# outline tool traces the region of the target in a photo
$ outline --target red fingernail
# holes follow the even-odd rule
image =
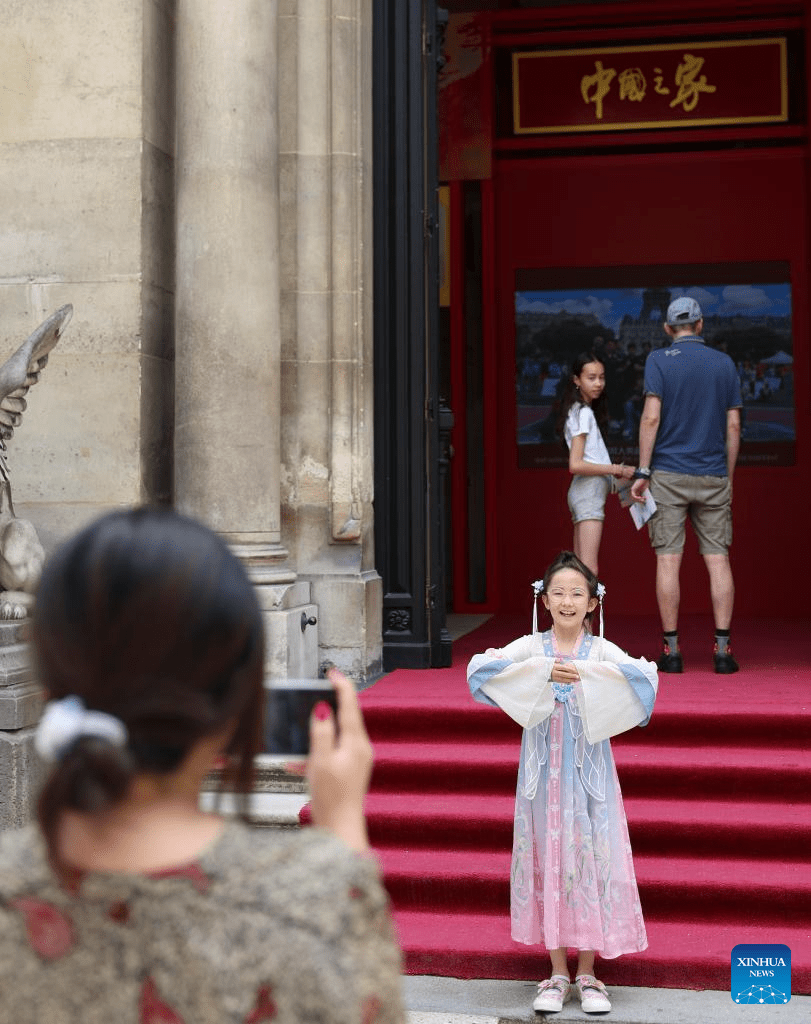
[[[315,705],[313,712],[316,719],[323,721],[331,717],[331,710],[329,705],[326,701],[321,701]]]

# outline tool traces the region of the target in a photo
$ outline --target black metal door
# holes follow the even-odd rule
[[[436,84],[443,22],[437,23],[437,0],[374,0],[373,127],[375,398],[375,521],[377,569],[383,580],[383,657],[385,669],[450,665],[451,643],[445,624],[444,473],[447,462],[449,410],[441,410],[439,383]]]

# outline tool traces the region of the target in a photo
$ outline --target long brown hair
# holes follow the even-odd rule
[[[574,382],[574,377],[579,377],[585,365],[593,362],[598,363],[605,368],[604,358],[592,351],[580,353],[574,360],[567,376],[556,419],[556,428],[559,436],[565,445],[564,428],[570,409],[577,403],[583,404],[578,389]],[[605,431],[608,424],[608,404],[605,388],[601,395],[591,404],[591,408],[601,432]]]
[[[51,700],[78,695],[89,709],[114,715],[127,727],[128,743],[122,750],[98,738],[82,737],[70,746],[45,782],[38,803],[38,816],[53,863],[57,866],[56,834],[62,812],[67,809],[93,813],[112,807],[124,799],[136,774],[168,774],[179,767],[198,740],[234,725],[223,782],[237,791],[244,814],[252,785],[254,758],[261,746],[264,646],[262,619],[254,590],[238,560],[217,535],[203,525],[166,507],[141,507],[105,515],[65,543],[46,564],[38,590],[32,629],[34,655],[39,677]]]

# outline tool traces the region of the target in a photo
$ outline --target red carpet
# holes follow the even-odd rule
[[[610,984],[723,990],[729,987],[731,948],[739,943],[784,943],[792,949],[793,993],[811,994],[811,754],[808,743],[811,708],[811,641],[803,622],[736,622],[732,640],[743,671],[733,676],[715,676],[711,669],[711,624],[705,620],[686,621],[681,628],[686,674],[663,677],[651,724],[612,741],[628,818],[649,943],[647,952],[599,963],[600,977]],[[466,690],[465,667],[472,653],[503,644],[528,629],[527,617],[494,619],[454,644],[454,664],[449,670],[395,671],[362,694],[362,704],[377,755],[368,812],[372,842],[381,856],[409,973],[472,978],[538,979],[548,970],[545,955],[539,948],[514,944],[509,936],[509,877],[513,805],[521,730],[502,713],[474,703]],[[634,654],[654,655],[658,635],[656,621],[623,620],[609,613],[609,637]]]

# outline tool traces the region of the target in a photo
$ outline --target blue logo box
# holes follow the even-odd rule
[[[733,948],[731,956],[731,999],[739,1005],[787,1004],[791,997],[791,949],[783,944],[739,944]]]

